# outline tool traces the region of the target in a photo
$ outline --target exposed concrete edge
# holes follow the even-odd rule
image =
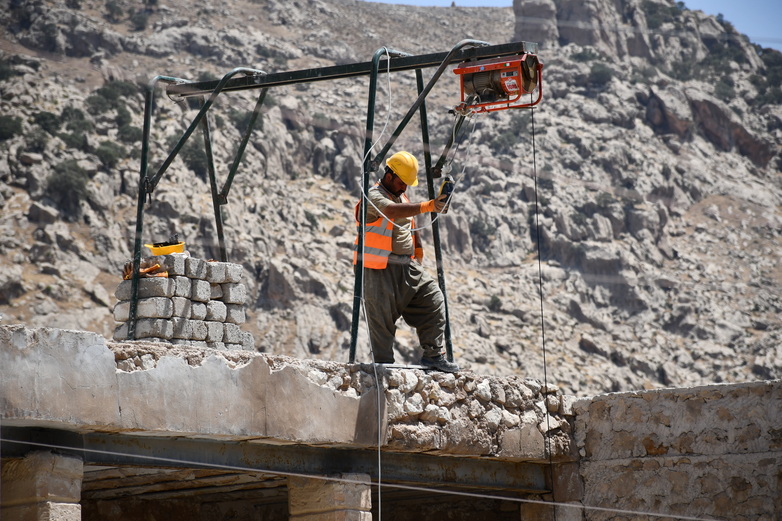
[[[380,427],[380,441],[386,450],[477,457],[491,457],[509,461],[546,462],[552,450],[554,462],[575,460],[572,437],[572,397],[559,396],[555,387],[546,390],[538,381],[516,377],[500,378],[465,372],[456,375],[409,368],[387,368],[314,360],[303,360],[243,351],[224,351],[154,342],[108,342],[98,334],[47,328],[31,329],[19,325],[0,327],[0,417],[7,426],[38,426],[80,432],[98,431],[150,436],[204,437],[223,440],[262,440],[266,443],[291,443],[360,448],[377,446]],[[382,381],[379,415],[376,373]]]
[[[29,329],[22,326],[1,326],[0,334],[0,414],[6,426],[35,425],[79,431],[126,432],[150,435],[214,436],[223,439],[269,438],[292,442],[356,445],[356,434],[366,430],[358,427],[359,411],[367,405],[358,396],[328,390],[314,383],[304,374],[289,367],[273,372],[262,355],[199,350],[166,352],[166,346],[122,344],[117,351],[134,349],[156,356],[147,368],[129,372],[118,369],[113,351],[102,336],[92,333],[49,328]]]

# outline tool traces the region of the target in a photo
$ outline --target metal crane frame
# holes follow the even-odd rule
[[[375,171],[416,112],[420,114],[425,170],[429,198],[435,198],[434,179],[441,177],[446,156],[453,145],[453,133],[449,139],[438,162],[432,165],[425,99],[449,64],[527,53],[534,54],[537,46],[533,43],[517,42],[495,45],[475,40],[461,40],[449,52],[419,55],[412,55],[384,47],[377,50],[371,62],[366,62],[276,73],[241,67],[233,69],[219,80],[193,81],[167,76],[155,76],[146,87],[134,248],[130,306],[128,322],[128,340],[135,339],[138,304],[144,206],[170,165],[199,125],[202,129],[221,261],[228,262],[220,206],[227,205],[230,189],[269,89],[280,86],[370,75],[363,169],[362,192],[366,199],[370,174]],[[251,117],[224,184],[220,188],[216,178],[210,127],[206,116],[218,95],[230,92],[257,89],[261,91]],[[196,97],[202,106],[155,174],[149,173],[149,146],[155,90],[159,83],[165,84],[166,93],[172,100]],[[379,73],[415,70],[419,95],[380,152],[371,158],[377,85]],[[447,296],[440,241],[439,223],[435,219],[432,226],[438,283],[444,295],[446,322],[446,352],[448,360],[453,361],[452,345]],[[355,362],[363,271],[363,260],[359,255],[355,279],[349,363]],[[367,213],[366,204],[362,206],[358,230],[358,250],[362,249]],[[425,86],[422,69],[439,67]],[[457,115],[456,130],[461,127],[465,114]],[[388,61],[383,68],[379,66],[383,56]]]

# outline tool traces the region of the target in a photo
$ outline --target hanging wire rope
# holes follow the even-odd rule
[[[377,399],[377,471],[378,475],[377,484],[378,505],[377,509],[378,515],[378,521],[382,521],[382,453],[381,449],[383,436],[382,427],[381,408],[380,406],[384,385],[378,373],[371,342],[371,335],[369,331],[369,321],[365,304],[364,285],[362,282],[359,298],[359,304],[362,310],[367,331],[367,335],[374,376],[375,376]],[[369,147],[361,162],[362,167],[385,133],[389,123],[393,105],[392,101],[391,74],[390,65],[391,59],[390,52],[387,47],[383,47],[386,57],[387,69],[386,73],[387,81],[387,97],[388,101],[385,122],[378,137]],[[361,255],[363,260],[365,254],[366,242],[362,240],[362,248]],[[362,281],[366,280],[364,276],[366,268],[362,262]],[[362,198],[370,202],[364,193],[362,187]]]
[[[380,134],[376,140],[372,143],[363,157],[361,163],[363,165],[372,152],[372,151],[382,138],[387,128],[390,121],[391,111],[393,106],[392,101],[392,93],[390,75],[390,62],[391,58],[389,48],[383,47],[386,55],[387,69],[386,78],[387,76],[387,97],[388,101],[386,119]],[[378,422],[380,422],[379,414],[380,392],[380,382],[376,368],[373,351],[371,348],[371,337],[369,337],[370,346],[370,355],[372,360],[375,378],[378,386]],[[364,290],[364,286],[362,283],[359,299],[368,329],[367,313],[365,305]],[[381,441],[380,429],[378,429],[378,465],[380,468],[380,449]],[[364,259],[366,243],[362,241],[362,248],[361,255]],[[366,194],[364,194],[362,188],[362,199],[371,203]],[[362,273],[366,268],[362,262]]]
[[[538,262],[538,284],[541,322],[541,331],[543,364],[544,390],[544,407],[546,422],[547,433],[545,438],[546,442],[546,451],[548,455],[550,474],[552,477],[552,493],[554,492],[555,480],[553,479],[554,471],[553,455],[551,445],[551,433],[550,414],[548,414],[548,382],[547,353],[545,333],[544,301],[543,288],[541,238],[541,234],[539,218],[539,213],[536,159],[535,122],[534,116],[535,112],[534,107],[530,109],[531,113],[531,125],[532,159],[535,200],[535,210],[536,242]],[[554,515],[555,521],[557,518],[557,513],[555,508]]]

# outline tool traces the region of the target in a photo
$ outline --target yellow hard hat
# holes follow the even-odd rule
[[[401,151],[394,154],[389,158],[387,159],[386,164],[406,185],[414,187],[418,185],[417,175],[419,167],[417,159],[411,154],[405,151]]]

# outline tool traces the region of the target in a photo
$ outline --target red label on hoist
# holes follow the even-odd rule
[[[508,92],[514,92],[519,91],[519,87],[517,82],[515,78],[507,78],[503,81],[505,89]]]

